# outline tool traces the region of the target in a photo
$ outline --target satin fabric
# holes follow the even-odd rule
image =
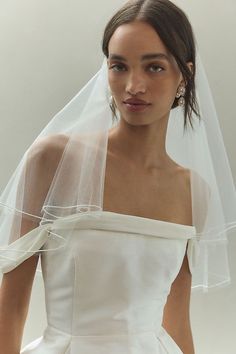
[[[162,326],[163,314],[164,307],[173,282],[180,270],[186,250],[191,272],[194,267],[194,245],[193,241],[196,231],[194,226],[185,225],[104,211],[98,211],[69,217],[56,221],[54,225],[45,225],[31,231],[35,234],[35,239],[28,234],[15,242],[14,249],[21,247],[21,243],[30,242],[37,242],[41,256],[42,270],[45,286],[47,321],[48,325],[42,336],[31,343],[21,350],[21,354],[158,354],[181,354],[182,351]],[[54,241],[50,231],[59,229],[67,241],[62,249],[48,252],[43,252]],[[17,259],[5,261],[5,272],[9,271],[29,257],[29,253],[21,254],[14,252]],[[66,237],[72,221],[75,230]]]

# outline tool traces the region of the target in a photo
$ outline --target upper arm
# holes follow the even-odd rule
[[[172,282],[171,290],[167,299],[167,302],[164,309],[163,320],[162,325],[177,344],[181,348],[183,352],[189,354],[194,353],[193,344],[190,321],[190,306],[191,288],[191,284],[192,278],[188,262],[187,253],[186,251],[180,271],[173,283]]]
[[[64,136],[59,136],[49,137],[41,139],[33,145],[28,155],[23,175],[24,182],[20,184],[17,193],[17,198],[22,198],[22,208],[27,213],[40,216],[43,203],[47,195],[50,185],[63,152],[66,140]],[[38,256],[34,255],[27,259],[17,267],[9,272],[3,275],[0,293],[0,304],[1,316],[3,316],[3,303],[6,311],[10,309],[23,318],[26,316],[34,277],[38,261]],[[39,225],[39,218],[30,218],[25,214],[21,214],[20,219],[20,236],[23,236]],[[19,227],[19,214],[17,214],[13,222],[11,233],[13,233],[12,238],[14,241],[14,227]],[[22,190],[24,190],[24,195],[22,196]]]

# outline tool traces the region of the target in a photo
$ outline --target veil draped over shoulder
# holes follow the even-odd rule
[[[73,220],[82,213],[89,213],[103,210],[103,198],[108,136],[109,131],[117,122],[113,123],[109,100],[109,89],[106,58],[100,69],[68,104],[58,113],[52,119],[26,151],[0,197],[0,267],[3,273],[8,272],[30,255],[40,252],[49,252],[64,247],[68,233],[73,232],[74,227]],[[189,169],[191,173],[192,218],[196,231],[196,237],[191,240],[189,246],[193,261],[192,288],[207,291],[211,288],[230,284],[230,276],[227,247],[227,233],[236,226],[236,194],[232,176],[212,96],[199,54],[196,55],[196,91],[201,116],[201,120],[193,116],[193,129],[183,130],[183,110],[181,106],[171,110],[166,137],[166,148],[169,156],[179,164]],[[63,218],[70,218],[70,228],[66,231],[59,227]],[[52,238],[53,242],[47,247],[47,238]]]

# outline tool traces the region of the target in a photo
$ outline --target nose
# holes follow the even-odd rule
[[[126,88],[126,92],[132,94],[130,95],[135,95],[139,93],[145,93],[146,89],[146,85],[145,80],[141,74],[139,73],[133,73],[135,72],[131,73],[130,74],[127,80]]]

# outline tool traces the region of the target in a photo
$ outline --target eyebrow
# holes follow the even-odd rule
[[[165,60],[169,62],[170,62],[170,60],[169,56],[163,53],[148,53],[150,54],[146,54],[141,57],[141,61],[143,61],[153,59],[158,59]],[[115,54],[111,54],[109,57],[110,60],[117,60],[127,62],[126,58],[123,57],[119,55]]]

